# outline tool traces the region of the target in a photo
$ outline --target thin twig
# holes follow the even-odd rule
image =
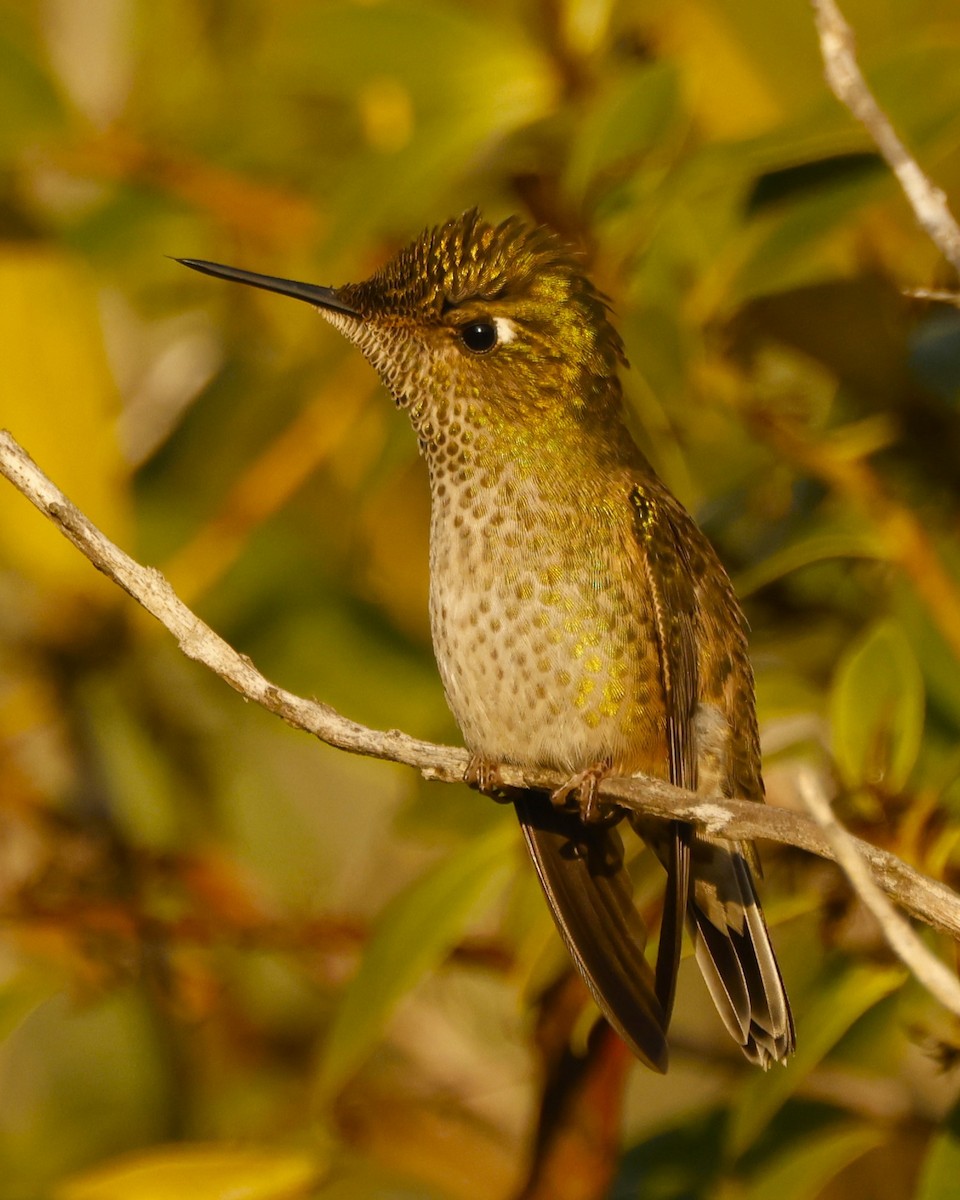
[[[912,299],[923,300],[950,305],[954,307],[960,307],[960,293],[943,289],[935,289],[918,287],[904,289],[903,294]]]
[[[48,479],[8,431],[0,431],[0,471],[100,570],[122,587],[173,634],[185,655],[212,670],[246,698],[255,701],[296,728],[309,732],[331,746],[353,753],[415,766],[427,780],[461,782],[469,759],[466,750],[419,741],[398,731],[375,731],[347,719],[326,704],[307,700],[274,685],[180,601],[161,573],[137,563],[115,545]],[[602,798],[623,808],[666,819],[680,819],[715,835],[735,840],[764,839],[796,847],[830,860],[836,856],[816,822],[797,813],[741,800],[705,800],[701,797],[655,778],[605,779],[599,788]],[[946,886],[919,873],[892,854],[852,838],[881,888],[906,910],[939,931],[960,939],[960,898]],[[556,772],[504,766],[500,771],[505,787],[552,790],[565,781]]]
[[[897,178],[919,224],[958,273],[960,269],[960,229],[950,210],[944,193],[929,180],[897,134],[866,83],[856,60],[854,33],[833,0],[812,0],[827,82],[837,99],[862,123]],[[877,886],[855,840],[838,823],[827,800],[811,772],[805,769],[798,778],[800,793],[809,812],[815,817],[857,895],[877,920],[890,946],[927,989],[955,1014],[960,1016],[960,985],[955,974],[929,952],[903,917],[895,911]],[[843,490],[883,503],[870,505],[886,535],[892,558],[899,558],[926,601],[940,629],[954,649],[960,651],[960,611],[956,588],[917,518],[889,503],[865,464],[854,463],[838,472],[832,482]],[[957,304],[957,298],[950,293],[925,292],[927,298]]]
[[[799,771],[797,780],[799,792],[807,809],[819,825],[833,850],[835,859],[846,875],[854,891],[878,922],[888,943],[895,953],[927,990],[956,1015],[960,1018],[960,979],[929,951],[906,920],[893,906],[874,881],[866,862],[859,852],[854,839],[837,821],[830,804],[812,770],[805,766]]]
[[[855,56],[855,38],[852,30],[833,0],[812,0],[827,82],[834,94],[864,126],[896,176],[919,223],[947,260],[960,274],[960,230],[949,208],[943,191],[933,185],[895,132],[889,119],[879,106],[862,75]]]

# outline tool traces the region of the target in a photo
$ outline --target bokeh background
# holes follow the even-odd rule
[[[192,275],[164,256],[198,256],[327,284],[362,278],[422,228],[477,204],[494,219],[516,211],[561,230],[611,297],[633,366],[626,392],[638,441],[717,544],[749,611],[770,802],[795,807],[797,766],[813,766],[850,827],[956,887],[960,878],[960,318],[954,308],[904,297],[903,288],[952,283],[863,132],[826,92],[807,4],[761,0],[6,0],[0,4],[0,421],[111,538],[167,575],[190,605],[279,684],[326,700],[362,723],[456,741],[432,662],[426,611],[427,492],[411,435],[365,364],[304,306]],[[181,657],[170,639],[3,484],[0,522],[0,1200],[172,1197],[552,1197],[938,1200],[959,1195],[958,1029],[896,963],[832,866],[766,846],[764,897],[798,1018],[798,1056],[786,1070],[753,1071],[727,1041],[694,969],[684,964],[669,1076],[646,1074],[601,1030],[561,951],[507,811],[462,788],[426,787],[410,770],[340,755],[287,728]],[[960,14],[953,0],[847,0],[865,69],[887,111],[947,195],[960,196]],[[657,870],[638,860],[637,893],[655,921],[659,902]],[[953,964],[956,947],[931,936],[929,944]]]

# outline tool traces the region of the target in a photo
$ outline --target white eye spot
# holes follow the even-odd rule
[[[492,319],[497,332],[497,339],[499,344],[507,344],[515,340],[517,333],[517,328],[513,321],[505,317],[499,316]]]

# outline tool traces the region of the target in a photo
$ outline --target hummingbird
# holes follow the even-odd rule
[[[195,259],[177,260],[201,272],[310,303],[367,358],[414,429],[430,479],[430,617],[435,654],[445,694],[471,756],[466,781],[495,794],[503,764],[552,769],[565,783],[553,793],[512,794],[523,835],[559,932],[602,1013],[642,1062],[664,1072],[684,925],[721,1020],[749,1060],[763,1067],[788,1058],[796,1042],[791,1009],[756,891],[759,858],[752,843],[725,841],[682,824],[632,814],[628,819],[668,872],[656,964],[648,962],[646,925],[635,905],[620,832],[596,796],[603,776],[652,775],[704,796],[764,800],[759,740],[745,621],[728,577],[709,541],[639,450],[625,422],[620,374],[628,365],[607,301],[557,234],[514,217],[493,225],[475,209],[423,233],[364,282],[326,288]]]

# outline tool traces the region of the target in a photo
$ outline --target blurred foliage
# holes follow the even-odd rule
[[[274,679],[373,725],[455,740],[430,655],[426,615],[426,489],[411,437],[364,364],[303,306],[213,283],[176,267],[165,255],[193,255],[325,283],[361,278],[425,225],[477,204],[492,218],[516,211],[553,225],[583,249],[615,307],[633,365],[626,389],[638,441],[716,542],[748,604],[771,801],[792,806],[799,762],[819,770],[848,824],[955,887],[960,883],[960,316],[902,296],[904,286],[951,283],[864,134],[827,94],[805,0],[231,0],[0,0],[0,421],[112,538],[167,573],[189,603]],[[524,1194],[555,1197],[936,1200],[958,1195],[957,1029],[898,967],[832,867],[768,846],[765,900],[798,1018],[799,1054],[787,1070],[756,1075],[726,1041],[695,971],[684,969],[667,1078],[633,1069],[611,1039],[597,1038],[505,811],[464,789],[428,790],[411,773],[314,746],[205,675],[6,486],[0,495],[0,1200],[178,1197],[497,1197]],[[880,99],[939,186],[960,196],[960,15],[953,0],[848,0],[863,63]],[[580,1150],[551,1172],[551,1128]],[[654,873],[641,890],[656,917]]]

